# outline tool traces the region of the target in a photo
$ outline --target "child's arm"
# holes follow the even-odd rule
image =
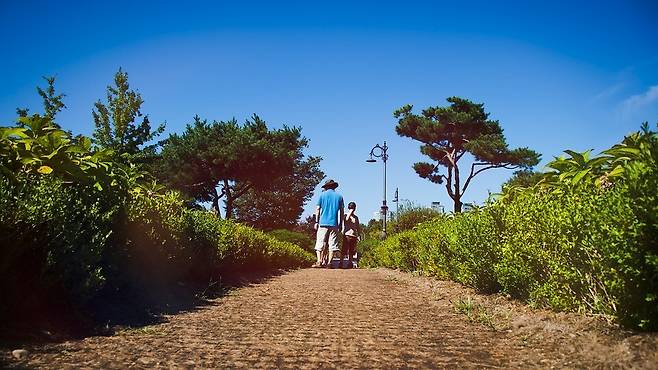
[[[353,221],[352,217],[354,213],[354,210],[353,209],[349,209],[349,210],[346,216],[344,217],[348,220]]]

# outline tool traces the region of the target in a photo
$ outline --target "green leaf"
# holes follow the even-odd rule
[[[580,166],[584,166],[587,161],[585,156],[588,156],[589,151],[588,151],[581,153],[576,152],[571,150],[565,150],[564,152],[570,155]]]
[[[26,151],[31,151],[32,149],[32,143],[35,141],[32,139],[25,139],[20,141],[21,142],[19,143],[24,145]]]
[[[591,168],[587,168],[587,169],[580,171],[571,179],[571,183],[574,184],[574,185],[579,183],[591,170]]]
[[[603,153],[608,154],[616,158],[625,157],[635,157],[639,155],[641,151],[639,149],[626,146],[617,145],[610,149],[603,151]]]
[[[623,166],[621,165],[617,165],[614,169],[607,173],[607,176],[610,177],[614,177],[621,176],[625,171]]]
[[[87,136],[82,136],[79,141],[79,146],[83,148],[84,150],[89,151],[91,150],[92,143],[90,138],[86,137]]]
[[[38,172],[42,174],[49,174],[53,172],[53,169],[50,167],[45,165],[40,167],[39,167],[37,171]]]
[[[88,153],[88,150],[81,146],[76,145],[74,146],[67,147],[65,151],[68,153],[76,153],[81,154]]]
[[[44,156],[45,158],[50,159],[51,159],[56,156],[63,147],[59,147],[57,148],[49,154]]]
[[[5,139],[12,137],[24,138],[28,138],[28,135],[25,134],[26,129],[24,128],[16,127],[13,127],[9,128],[0,128],[0,138]]]
[[[589,167],[596,168],[600,168],[604,165],[605,165],[610,161],[609,157],[602,156],[600,157],[596,157],[587,162],[587,166]]]
[[[31,157],[25,157],[20,159],[20,162],[25,165],[29,165],[34,163],[41,162],[41,160],[37,158]]]

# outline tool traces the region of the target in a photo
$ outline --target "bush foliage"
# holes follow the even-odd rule
[[[298,246],[312,253],[315,253],[314,249],[315,241],[310,237],[304,233],[282,229],[277,229],[269,232],[268,231],[268,235],[272,236],[281,241],[289,242]]]
[[[115,161],[112,152],[92,149],[89,139],[82,137],[73,138],[53,123],[51,117],[34,116],[21,118],[18,126],[0,128],[0,170],[5,175],[0,180],[0,272],[3,277],[0,288],[3,292],[0,316],[8,318],[26,308],[55,298],[79,309],[99,294],[104,287],[144,286],[143,284],[169,284],[181,281],[205,281],[233,271],[264,270],[304,266],[312,262],[315,257],[294,244],[280,240],[248,227],[220,219],[207,211],[186,209],[182,196],[149,180],[150,176],[124,160]]]
[[[527,188],[508,188],[499,199],[484,207],[468,213],[445,216],[423,223],[412,230],[401,232],[374,246],[363,262],[372,266],[376,265],[408,270],[416,270],[444,279],[451,279],[486,292],[501,291],[536,306],[544,306],[559,310],[571,310],[612,315],[624,326],[652,330],[658,329],[658,221],[658,141],[656,133],[643,126],[643,131],[628,137],[623,142],[591,160],[583,153],[567,152],[572,158],[559,158],[550,165],[560,169],[550,173],[537,185]]]
[[[4,303],[13,298],[20,300],[37,299],[39,294],[50,291],[68,295],[74,300],[82,302],[99,290],[105,281],[101,261],[118,213],[118,207],[98,190],[90,186],[64,184],[61,180],[42,175],[14,185],[7,178],[0,180],[0,263]]]
[[[440,211],[430,208],[418,206],[408,202],[404,207],[400,207],[400,211],[396,214],[394,218],[389,224],[389,229],[395,232],[400,232],[413,229],[416,225],[442,215]]]

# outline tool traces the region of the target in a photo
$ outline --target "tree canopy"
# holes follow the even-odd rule
[[[454,212],[461,212],[462,206],[461,199],[474,177],[484,171],[493,168],[520,169],[530,169],[539,162],[540,154],[525,147],[509,150],[501,127],[498,121],[489,119],[489,113],[484,112],[484,106],[459,97],[451,97],[446,100],[451,104],[446,107],[428,107],[419,115],[412,113],[413,105],[406,105],[395,111],[394,116],[399,119],[395,131],[401,136],[408,137],[421,142],[420,152],[431,159],[434,163],[422,162],[415,163],[413,167],[419,176],[435,183],[445,185],[448,194],[454,203]],[[460,161],[469,152],[473,159],[465,175],[462,171],[464,166]]]
[[[155,145],[144,146],[149,142],[154,139],[164,131],[164,124],[160,124],[156,129],[152,130],[148,115],[143,115],[141,111],[143,100],[139,93],[131,89],[128,80],[128,74],[119,69],[114,76],[114,86],[107,86],[107,102],[103,103],[99,100],[94,104],[95,108],[92,111],[95,127],[93,134],[94,142],[99,147],[113,150],[118,154],[126,153],[134,157],[152,157],[155,152]],[[137,122],[140,117],[142,122]]]
[[[220,198],[225,202],[225,218],[233,218],[236,200],[251,190],[271,190],[273,182],[283,176],[291,176],[299,153],[299,148],[307,146],[307,139],[301,136],[300,128],[284,126],[282,129],[270,130],[261,118],[254,115],[241,126],[236,120],[210,122],[195,115],[193,124],[188,124],[182,134],[172,134],[164,143],[160,158],[155,166],[155,170],[160,178],[174,188],[201,202],[212,202],[212,208],[219,216],[220,212]]]
[[[296,226],[303,211],[303,207],[310,199],[316,186],[326,176],[319,168],[321,157],[312,157],[304,158],[301,144],[297,149],[295,161],[292,173],[273,180],[270,189],[266,190],[252,189],[235,202],[236,217],[239,221],[263,230],[286,229],[291,230]]]

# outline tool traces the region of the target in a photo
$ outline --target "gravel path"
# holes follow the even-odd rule
[[[593,327],[591,319],[584,323],[579,317],[532,311],[503,297],[475,295],[472,291],[453,283],[437,281],[383,269],[374,270],[360,269],[347,270],[305,269],[280,275],[260,283],[237,289],[192,311],[166,317],[166,323],[127,330],[108,337],[91,337],[81,340],[28,348],[29,356],[17,361],[6,350],[3,356],[9,366],[60,368],[82,367],[101,368],[201,367],[206,368],[474,368],[622,367],[629,365],[648,369],[658,364],[655,335],[621,334],[606,336],[600,330],[592,332],[582,329]]]

